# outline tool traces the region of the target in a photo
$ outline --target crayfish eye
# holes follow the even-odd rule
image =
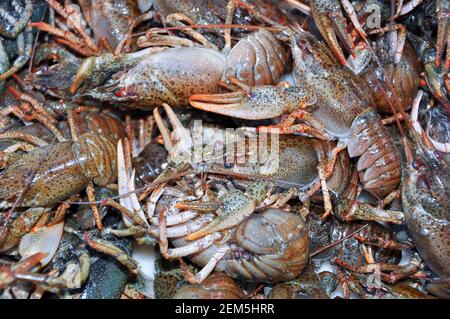
[[[123,98],[128,96],[128,93],[126,89],[124,88],[119,88],[115,90],[114,89],[114,94],[116,97]]]

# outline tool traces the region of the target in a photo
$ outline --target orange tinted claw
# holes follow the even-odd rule
[[[290,108],[290,104],[283,92],[274,86],[259,86],[250,90],[250,93],[240,90],[232,93],[216,94],[199,94],[191,96],[189,100],[191,106],[206,111],[237,118],[252,120],[257,120],[274,118],[280,116]]]

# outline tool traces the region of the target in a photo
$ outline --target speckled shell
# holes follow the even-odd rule
[[[189,97],[195,94],[210,94],[221,93],[223,89],[221,84],[223,80],[228,80],[228,76],[236,77],[246,84],[259,84],[273,85],[282,74],[286,66],[287,52],[271,33],[264,31],[259,31],[250,34],[235,45],[229,54],[205,47],[191,47],[171,48],[152,53],[123,73],[116,74],[114,83],[98,87],[87,92],[83,96],[106,101],[125,103],[128,108],[151,109],[165,103],[174,106],[189,106]]]
[[[286,188],[295,187],[303,187],[308,186],[315,182],[317,178],[317,166],[319,163],[319,159],[314,141],[310,139],[298,136],[290,135],[281,135],[279,140],[280,152],[280,160],[279,169],[273,177],[276,178],[277,185],[285,185]]]
[[[163,272],[156,274],[154,281],[155,299],[172,299],[178,291],[178,285],[182,280],[178,275],[170,274]]]
[[[281,135],[279,139],[280,153],[280,162],[278,171],[272,176],[275,180],[276,185],[283,188],[298,187],[302,189],[310,186],[318,180],[317,166],[321,160],[327,158],[329,152],[334,147],[334,143],[330,143],[322,141],[294,135]],[[351,170],[350,160],[346,152],[341,152],[338,156],[332,175],[327,182],[329,189],[337,194],[342,193],[349,181]]]
[[[5,170],[0,177],[0,198],[6,200],[11,206],[26,186],[27,182],[27,175],[36,170],[35,176],[30,186],[26,192],[19,206],[31,207],[47,205],[53,204],[71,195],[77,193],[86,187],[89,181],[84,175],[72,151],[72,142],[64,142],[36,149],[29,153],[24,155]]]
[[[22,199],[18,204],[19,207],[36,207],[54,204],[84,189],[90,181],[103,186],[113,181],[116,177],[117,172],[116,165],[116,142],[95,134],[85,134],[80,136],[78,143],[68,142],[62,142],[36,149],[24,155],[5,170],[0,176],[0,198],[6,206],[12,205],[26,186],[29,176],[34,169],[36,172],[32,181]]]
[[[226,65],[225,56],[215,50],[203,48],[175,48],[156,53],[133,67],[126,74],[120,81],[129,96],[136,96],[140,105],[149,107],[158,106],[162,103],[167,103],[171,105],[188,105],[188,99],[191,94],[208,94],[217,93],[217,89]]]
[[[450,179],[449,168],[444,161],[431,163],[426,169],[421,172],[411,166],[408,171],[408,176],[404,181],[402,187],[402,203],[404,210],[406,224],[410,235],[415,245],[417,250],[429,268],[442,278],[450,278],[450,215],[449,211],[450,203],[450,190],[449,192]]]
[[[361,242],[353,237],[333,247],[329,253],[337,254],[340,259],[352,264],[360,264],[363,259],[364,261],[364,253]],[[367,223],[363,222],[342,222],[334,221],[333,226],[330,232],[331,236],[331,243],[341,239],[360,228]],[[398,264],[401,260],[401,251],[397,250],[387,249],[380,247],[372,247],[372,251],[375,262],[382,263]],[[367,228],[360,231],[359,235],[363,237],[370,238],[376,237],[394,240],[394,233],[388,228],[376,223],[371,222]]]
[[[302,85],[306,84],[312,87],[317,97],[317,103],[308,109],[325,125],[326,129],[331,135],[339,137],[346,135],[355,117],[365,109],[374,106],[373,98],[371,93],[363,82],[359,79],[348,69],[340,64],[332,53],[325,44],[319,41],[306,31],[300,31],[292,38],[292,51],[294,63],[293,75],[296,85]]]
[[[401,173],[399,158],[391,139],[381,122],[381,118],[372,110],[375,106],[373,97],[363,80],[359,79],[350,71],[339,63],[331,52],[323,43],[318,41],[310,34],[304,31],[300,31],[294,36],[292,47],[294,59],[294,80],[300,84],[305,83],[312,87],[317,97],[317,103],[309,109],[325,125],[325,129],[333,136],[343,138],[350,137],[348,141],[348,152],[351,157],[359,157],[357,167],[363,186],[369,191],[380,198],[388,194],[400,184]]]
[[[260,176],[271,180],[279,187],[286,189],[293,187],[297,187],[300,189],[306,189],[318,180],[317,166],[321,160],[327,158],[329,151],[334,147],[334,143],[330,143],[305,137],[294,135],[279,135],[278,143],[279,147],[279,164],[277,170],[273,170],[261,171],[245,165],[235,165],[231,170],[236,173],[243,174],[249,174],[253,176]],[[351,168],[348,155],[344,152],[340,152],[332,176],[328,182],[329,189],[337,193],[341,193],[348,183]],[[269,151],[273,141],[269,138],[267,141]]]

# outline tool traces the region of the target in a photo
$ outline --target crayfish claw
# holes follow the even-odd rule
[[[346,65],[346,58],[338,42],[337,36],[341,40],[346,49],[353,55],[354,53],[354,44],[351,35],[347,31],[346,19],[343,14],[338,0],[333,1],[323,0],[315,0],[310,2],[311,8],[311,12],[315,23],[322,36],[341,63],[341,64]]]
[[[283,92],[274,86],[258,86],[251,89],[249,94],[242,90],[230,93],[216,94],[202,94],[192,95],[189,100],[190,105],[198,109],[223,115],[250,120],[257,120],[274,118],[279,116],[286,112],[290,109],[290,104]]]

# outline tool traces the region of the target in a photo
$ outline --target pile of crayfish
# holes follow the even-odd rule
[[[8,0],[0,2],[0,299],[79,298],[235,298],[239,299],[396,298],[450,298],[450,1],[334,0]]]

